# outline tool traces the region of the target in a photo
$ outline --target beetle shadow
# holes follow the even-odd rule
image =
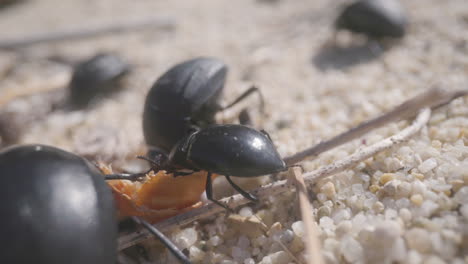
[[[375,42],[370,41],[365,43],[359,44],[353,44],[345,47],[336,45],[336,44],[331,45],[327,45],[321,48],[318,52],[312,59],[312,63],[318,68],[323,71],[331,69],[345,70],[346,69],[356,65],[366,63],[377,59],[384,53],[384,49],[380,45]]]

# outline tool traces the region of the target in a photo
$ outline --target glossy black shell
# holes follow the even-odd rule
[[[161,76],[151,88],[146,98],[143,116],[143,129],[146,142],[149,145],[169,152],[176,143],[186,135],[187,135],[194,125],[201,127],[214,123],[214,115],[219,109],[219,100],[225,83],[227,72],[227,66],[221,61],[214,58],[197,58],[179,64],[173,67]]]
[[[336,27],[339,29],[346,29],[358,33],[362,33],[374,38],[389,37],[399,38],[404,36],[407,19],[406,15],[400,3],[396,0],[362,0],[353,3],[346,7],[339,16],[336,21]]]
[[[187,168],[203,170],[223,175],[243,177],[253,177],[277,172],[285,170],[286,166],[269,137],[265,134],[249,127],[241,125],[214,125],[194,133],[184,139],[172,152],[169,158],[173,163],[181,166]]]
[[[0,210],[2,217],[0,228],[0,263],[71,264],[95,263],[104,264],[116,264],[117,236],[117,231],[113,198],[110,190],[96,168],[83,159],[75,155],[56,148],[40,145],[28,145],[5,149],[0,154],[0,173],[2,180],[2,189],[0,193]]]
[[[106,54],[99,54],[77,65],[74,70],[70,84],[70,92],[69,101],[73,107],[85,107],[96,97],[115,90],[119,88],[118,81],[130,70],[130,66],[119,57],[112,54]]]

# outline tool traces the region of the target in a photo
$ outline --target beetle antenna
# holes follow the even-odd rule
[[[159,169],[161,166],[162,154],[160,154],[156,156],[154,160],[148,157],[139,155],[135,157],[137,158],[148,162],[153,167],[151,168],[155,168],[155,170],[159,170]]]
[[[158,238],[181,263],[186,264],[191,264],[191,263],[187,256],[167,237],[160,231],[152,225],[146,221],[141,218],[135,216],[131,216],[132,220],[138,224],[142,225],[144,227],[152,234]]]
[[[263,94],[262,94],[260,89],[258,87],[254,86],[251,87],[245,91],[237,98],[231,103],[226,106],[222,107],[221,107],[220,111],[226,110],[227,109],[235,105],[249,96],[254,93],[258,93],[259,98],[260,102],[260,111],[263,115],[264,111],[264,104],[265,106],[264,99]]]

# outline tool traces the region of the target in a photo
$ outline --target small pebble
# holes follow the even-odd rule
[[[385,185],[388,182],[394,179],[395,177],[396,176],[392,173],[386,173],[381,176],[379,181],[381,185]]]
[[[409,248],[414,249],[422,253],[428,253],[431,251],[432,247],[429,232],[424,229],[420,228],[413,228],[406,232],[405,237],[406,240],[409,247]]]
[[[424,174],[432,170],[438,166],[437,162],[435,158],[430,158],[426,160],[423,163],[418,166],[418,170],[422,173]]]
[[[323,193],[330,199],[334,198],[336,194],[336,192],[334,184],[331,182],[327,182],[327,183],[323,185],[320,189],[321,192]]]
[[[253,215],[253,211],[252,208],[248,207],[242,207],[239,211],[239,215],[243,216],[244,217],[249,217]]]
[[[375,202],[372,207],[372,208],[375,212],[379,213],[383,211],[385,207],[383,203],[378,201],[379,202]]]
[[[279,251],[277,252],[264,257],[261,262],[258,263],[260,264],[288,264],[291,260],[290,256],[284,251]]]
[[[296,221],[298,222],[294,222],[291,227],[295,235],[299,237],[303,237],[304,235],[304,226],[302,221]]]
[[[357,241],[353,238],[349,236],[347,236],[341,241],[340,246],[340,251],[341,253],[347,261],[351,263],[355,263],[359,261],[362,261],[363,257],[363,249],[359,242]]]
[[[411,202],[416,205],[419,206],[422,204],[423,200],[423,198],[421,194],[415,194],[410,197]]]

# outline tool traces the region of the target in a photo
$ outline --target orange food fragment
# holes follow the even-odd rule
[[[162,170],[155,175],[151,173],[147,175],[147,180],[142,183],[123,180],[115,180],[107,181],[112,190],[121,217],[132,216],[139,216],[152,223],[159,221],[198,207],[201,205],[200,199],[201,195],[205,190],[206,176],[207,172],[198,172],[191,175],[175,177],[171,174],[167,174]]]

